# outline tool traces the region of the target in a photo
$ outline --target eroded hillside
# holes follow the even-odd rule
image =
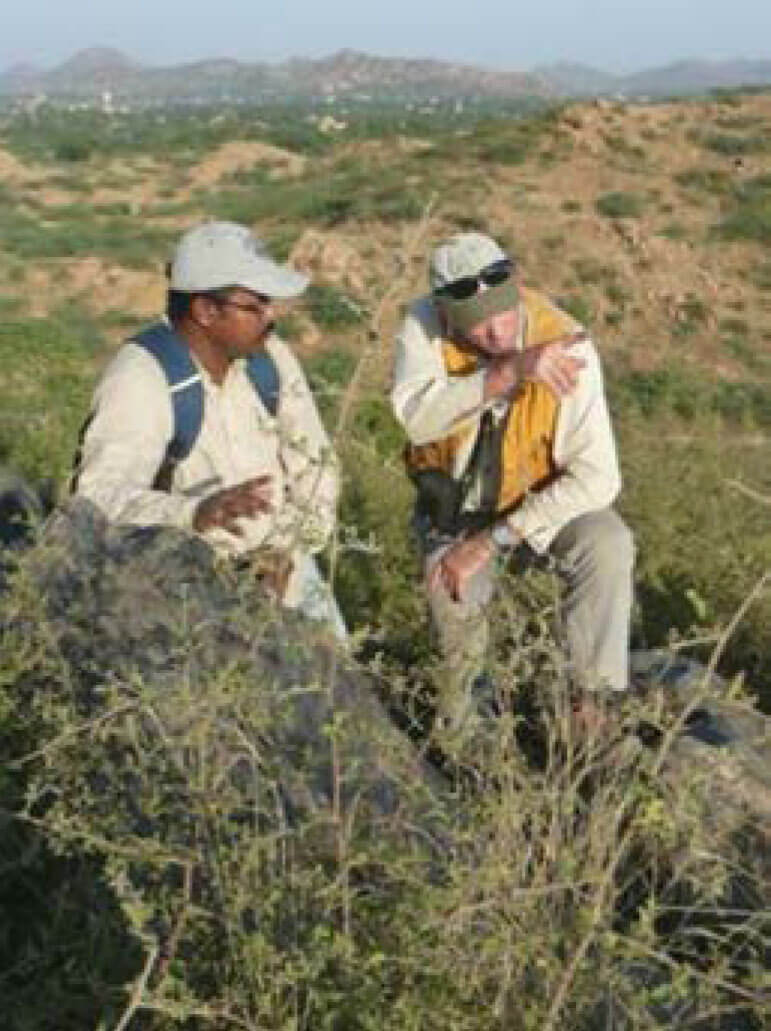
[[[433,203],[426,243],[457,226],[479,226],[504,238],[520,254],[527,279],[544,286],[590,323],[611,354],[623,353],[633,366],[649,367],[676,354],[730,377],[754,369],[771,345],[771,270],[766,249],[771,233],[767,141],[771,136],[771,94],[719,101],[630,106],[602,103],[574,106],[535,122],[490,124],[424,140],[394,135],[378,140],[346,142],[344,132],[318,156],[294,152],[257,140],[233,139],[205,152],[181,144],[174,151],[99,157],[98,142],[87,160],[28,162],[5,147],[0,153],[2,228],[0,270],[5,295],[18,301],[19,313],[47,314],[63,303],[79,303],[97,318],[110,310],[143,318],[158,310],[163,300],[160,272],[174,234],[191,222],[211,215],[248,221],[322,281],[372,304],[390,283],[405,231]],[[423,255],[414,257],[404,294],[423,288]]]

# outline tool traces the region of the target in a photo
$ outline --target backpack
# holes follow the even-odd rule
[[[186,458],[191,452],[202,426],[204,407],[204,392],[200,374],[192,358],[188,347],[165,322],[157,322],[130,339],[149,353],[160,364],[168,383],[173,419],[173,433],[164,458],[153,485],[155,489],[170,490],[174,466]],[[264,349],[246,359],[246,371],[257,395],[268,412],[275,418],[278,409],[280,382],[275,362],[268,352]],[[71,494],[77,490],[83,441],[94,415],[92,411],[81,428],[69,487]]]
[[[167,448],[165,464],[175,464],[183,460],[190,454],[200,431],[203,419],[204,393],[200,374],[192,358],[188,347],[165,322],[158,322],[131,338],[131,342],[138,344],[157,360],[163,370],[168,384],[173,413],[174,432]],[[269,353],[264,349],[246,358],[246,371],[257,395],[268,412],[275,417],[278,407],[280,383],[276,365]]]

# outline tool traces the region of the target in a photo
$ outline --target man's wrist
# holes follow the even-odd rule
[[[509,552],[520,542],[520,538],[507,521],[503,520],[493,525],[490,531],[490,537],[498,552],[504,554]]]
[[[486,370],[484,395],[486,400],[502,397],[513,392],[519,381],[517,355],[508,355],[504,358],[500,358],[492,361]]]

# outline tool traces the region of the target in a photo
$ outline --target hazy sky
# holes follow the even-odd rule
[[[137,60],[152,64],[173,64],[208,56],[230,56],[249,61],[278,61],[292,55],[320,57],[345,47],[390,56],[427,56],[516,70],[561,60],[579,61],[610,71],[629,71],[682,58],[771,57],[771,0],[532,0],[525,5],[514,0],[383,0],[373,3],[362,0],[223,0],[206,6],[190,0],[4,0],[0,23],[0,70],[20,61],[53,66],[82,48],[96,45],[116,47]]]

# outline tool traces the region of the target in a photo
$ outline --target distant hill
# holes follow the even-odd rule
[[[41,94],[82,99],[106,90],[125,98],[152,100],[280,99],[364,96],[386,99],[420,99],[470,96],[513,98],[524,96],[552,97],[552,86],[533,73],[503,72],[428,59],[391,59],[345,50],[320,60],[294,58],[276,65],[240,62],[229,58],[210,59],[173,67],[150,67],[137,64],[118,51],[96,47],[79,53],[63,64],[47,72],[32,68],[12,69],[0,76],[0,92],[8,95]]]
[[[703,92],[710,89],[771,85],[771,60],[740,60],[716,62],[688,60],[625,77],[622,81],[622,90],[631,96],[647,93],[653,95],[669,94],[674,95]]]
[[[539,67],[534,71],[563,96],[584,97],[617,94],[632,98],[643,96],[683,96],[703,93],[716,88],[735,88],[771,85],[771,60],[737,60],[717,62],[694,60],[683,60],[669,65],[648,69],[629,75],[612,75],[581,64],[563,63]]]
[[[567,62],[539,67],[531,71],[500,71],[432,59],[386,58],[346,49],[319,60],[294,58],[278,64],[240,62],[231,58],[214,58],[172,67],[145,67],[112,48],[93,48],[82,51],[50,71],[19,64],[0,75],[0,95],[19,96],[41,94],[60,98],[86,99],[109,89],[116,97],[141,101],[195,101],[348,98],[414,101],[468,97],[508,100],[530,97],[550,99],[562,96],[584,97],[620,95],[631,97],[699,94],[717,87],[733,88],[771,84],[771,61],[685,61],[624,76],[613,75],[588,66]]]
[[[539,67],[534,70],[542,79],[550,84],[558,93],[575,97],[605,95],[617,90],[619,77],[579,63],[561,62],[555,64]]]

